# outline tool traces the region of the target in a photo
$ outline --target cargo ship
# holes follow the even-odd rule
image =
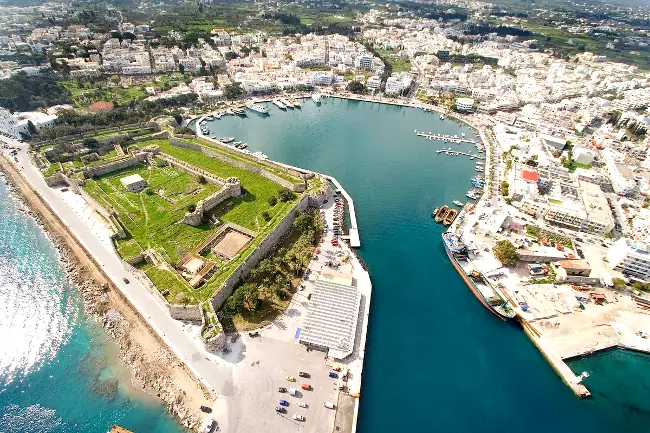
[[[461,237],[454,233],[449,231],[442,234],[444,247],[449,258],[452,264],[468,287],[479,301],[492,313],[503,320],[508,320],[514,318],[516,314],[515,310],[511,307],[503,294],[498,287],[495,287],[485,276],[475,269],[469,259],[469,249],[463,242]]]

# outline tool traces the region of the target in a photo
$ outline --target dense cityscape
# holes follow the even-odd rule
[[[365,354],[381,341],[368,328],[375,272],[364,260],[364,209],[331,172],[275,158],[251,139],[257,121],[302,115],[307,126],[327,107],[387,107],[396,110],[395,128],[412,121],[415,112],[428,116],[407,133],[443,166],[453,161],[473,173],[465,197],[436,198],[426,215],[446,253],[446,266],[496,318],[517,323],[566,386],[580,399],[600,394],[586,381],[593,372],[572,370],[571,360],[619,349],[650,354],[650,135],[650,6],[594,2],[376,2],[362,1],[198,2],[0,2],[0,164],[7,187],[48,235],[62,263],[62,275],[79,289],[84,313],[95,318],[118,348],[120,361],[130,373],[130,386],[154,396],[182,426],[192,431],[267,432],[294,430],[356,432],[364,397],[362,381]],[[6,387],[15,380],[27,355],[0,361]],[[102,431],[141,432],[113,417]],[[19,305],[18,291],[6,290],[7,305]],[[274,123],[268,141],[282,128]]]

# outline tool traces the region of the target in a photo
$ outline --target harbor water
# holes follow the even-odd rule
[[[362,245],[359,253],[368,266],[373,282],[373,291],[358,432],[494,432],[499,431],[554,432],[645,432],[650,418],[646,396],[650,388],[645,357],[628,352],[613,351],[569,362],[575,372],[590,371],[586,382],[595,397],[585,401],[577,400],[516,325],[498,320],[476,300],[449,264],[439,237],[444,228],[434,223],[430,215],[433,208],[456,199],[465,202],[475,164],[466,157],[435,154],[440,147],[474,151],[471,144],[445,144],[416,137],[413,131],[474,136],[469,128],[418,110],[368,103],[325,98],[319,107],[305,99],[302,109],[283,112],[268,103],[270,117],[250,112],[245,120],[231,115],[208,123],[213,136],[232,136],[249,144],[250,151],[262,151],[272,159],[334,175],[354,198]],[[131,388],[106,334],[82,314],[78,292],[65,281],[50,242],[0,183],[0,365],[0,432],[103,433],[115,422],[136,432],[175,433],[182,431],[159,404]]]
[[[128,373],[118,360],[117,349],[102,328],[82,314],[82,301],[76,289],[65,279],[53,245],[33,220],[24,212],[21,204],[8,193],[4,178],[0,177],[0,287],[0,433],[106,433],[113,424],[119,424],[138,433],[179,433],[183,431],[157,400],[132,388]]]
[[[595,370],[586,385],[593,384],[594,399],[581,401],[567,388],[516,324],[499,321],[478,302],[455,272],[444,251],[440,237],[444,228],[432,222],[431,209],[456,199],[465,202],[476,160],[463,156],[452,156],[434,151],[444,148],[476,152],[473,144],[446,144],[417,137],[413,131],[476,137],[471,129],[448,119],[442,122],[437,114],[381,104],[325,98],[320,106],[305,98],[302,109],[282,111],[267,103],[270,115],[264,117],[249,111],[246,118],[229,116],[207,123],[212,136],[231,136],[248,143],[250,152],[261,151],[275,160],[336,176],[354,199],[362,246],[358,253],[367,264],[373,283],[373,292],[365,362],[358,432],[489,432],[504,431],[549,432],[646,432],[649,405],[645,396],[650,379],[642,379],[649,364],[624,357],[611,364],[585,358],[578,371]],[[628,383],[623,375],[616,382],[619,391],[598,393],[602,384],[596,377],[610,378],[617,375],[609,366],[624,372],[635,371],[633,383]],[[616,397],[627,394],[625,401]],[[614,353],[602,354],[606,359]]]

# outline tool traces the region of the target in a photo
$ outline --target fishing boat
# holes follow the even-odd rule
[[[294,107],[292,103],[286,99],[282,98],[280,101],[285,107],[293,109]]]
[[[442,222],[444,218],[447,214],[449,210],[449,207],[445,205],[444,205],[440,207],[434,218],[437,223]]]
[[[469,258],[469,250],[462,240],[462,238],[456,234],[448,231],[442,234],[443,243],[447,254],[454,267],[465,283],[479,301],[491,312],[503,320],[508,320],[514,318],[516,313],[510,305],[508,301],[499,287],[495,287],[479,272],[474,267]]]
[[[463,205],[463,203],[458,200],[453,200],[452,203],[458,206],[462,207]]]
[[[272,103],[278,107],[278,108],[282,110],[286,110],[287,107],[279,100],[275,99],[277,100],[273,100]]]
[[[451,225],[458,215],[458,210],[454,209],[449,209],[449,212],[448,212],[443,220],[443,224],[448,226]]]
[[[321,102],[321,95],[318,93],[313,93],[311,96],[312,101],[317,104],[320,104]]]
[[[258,103],[248,103],[247,105],[246,103],[246,108],[250,109],[252,111],[256,112],[260,114],[268,114],[268,108],[262,104]]]
[[[233,137],[220,137],[219,140],[220,141],[223,143],[229,143],[235,140],[235,138]]]
[[[435,218],[440,208],[438,207],[436,207],[432,212],[431,216],[434,218]]]

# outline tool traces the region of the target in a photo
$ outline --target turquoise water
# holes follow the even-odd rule
[[[574,371],[591,371],[586,383],[596,397],[586,401],[576,400],[517,326],[501,322],[479,304],[452,269],[440,243],[441,228],[430,219],[431,208],[455,199],[463,200],[475,171],[469,158],[434,153],[442,145],[414,137],[413,130],[470,135],[470,130],[421,111],[364,103],[328,99],[318,108],[309,100],[301,111],[281,112],[270,105],[271,117],[225,118],[211,123],[214,135],[232,135],[249,143],[251,151],[261,150],[271,158],[337,176],[355,200],[362,243],[361,256],[369,267],[374,284],[359,424],[360,433],[391,432],[583,432],[648,432],[650,379],[646,357],[628,352],[615,351],[570,362]],[[114,355],[115,349],[101,329],[83,317],[78,293],[64,281],[51,244],[0,184],[0,305],[0,433],[104,432],[115,422],[140,433],[181,432],[159,404],[131,389]],[[461,149],[472,149],[469,145],[446,145]]]
[[[463,201],[474,172],[474,162],[465,157],[434,153],[442,144],[415,137],[414,131],[472,135],[470,129],[418,110],[327,98],[320,107],[305,99],[303,109],[284,112],[269,104],[270,116],[264,117],[250,112],[247,119],[228,117],[210,122],[211,136],[233,136],[249,144],[250,151],[262,151],[272,159],[336,176],[355,200],[362,244],[360,255],[368,265],[374,285],[363,383],[359,432],[522,432],[648,432],[649,413],[638,406],[648,395],[647,363],[622,358],[610,364],[587,358],[579,370],[595,370],[588,383],[593,383],[595,398],[586,402],[576,399],[518,327],[498,320],[476,300],[450,265],[440,241],[442,229],[429,217],[433,207],[458,199]],[[629,383],[621,377],[613,383],[608,380],[617,374],[610,367],[631,373],[636,383]],[[471,145],[448,144],[454,148],[471,149]]]
[[[22,212],[20,204],[8,194],[4,181],[0,181],[0,291],[0,433],[105,433],[116,423],[140,433],[181,433],[181,429],[161,405],[151,398],[131,388],[127,373],[116,359],[116,349],[101,328],[83,316],[81,299],[76,289],[65,280],[52,245],[34,221]]]

